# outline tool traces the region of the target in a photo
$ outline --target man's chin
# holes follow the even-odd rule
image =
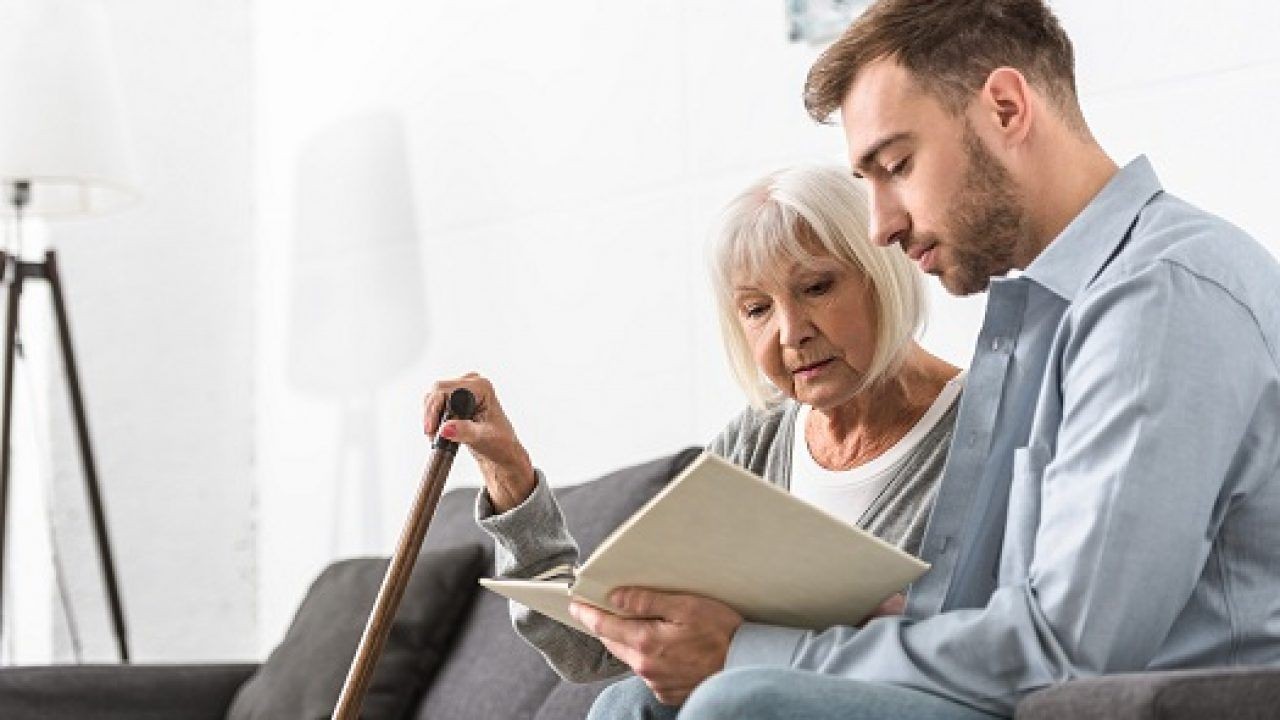
[[[936,274],[943,287],[951,296],[964,297],[983,292],[987,290],[990,281],[990,277],[974,277],[951,268]]]

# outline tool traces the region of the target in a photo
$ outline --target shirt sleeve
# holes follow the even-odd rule
[[[1039,517],[1009,517],[1007,524],[1032,522],[1031,554],[1017,573],[1002,565],[999,585],[985,607],[950,611],[926,618],[879,618],[860,630],[843,627],[814,632],[744,625],[728,657],[732,665],[783,665],[853,678],[904,684],[991,712],[1010,714],[1022,696],[1048,684],[1084,676],[1142,669],[1155,657],[1194,590],[1209,555],[1223,498],[1231,492],[1229,474],[1265,374],[1266,350],[1252,316],[1223,289],[1178,265],[1162,262],[1112,286],[1093,291],[1069,310],[1060,355],[1052,360],[1043,393],[1055,393],[1061,409],[1053,448],[1039,449],[1044,462],[1016,462],[1014,484],[1030,482],[1036,501],[1010,509]]]
[[[580,552],[568,529],[561,510],[542,472],[537,470],[535,490],[522,503],[504,513],[496,514],[486,491],[482,488],[477,496],[475,512],[477,522],[495,541],[495,570],[500,577],[521,579],[530,577],[560,565],[576,565]],[[519,635],[542,654],[549,664],[561,677],[573,682],[586,682],[616,676],[630,669],[612,656],[600,641],[512,601],[509,605],[513,625]]]

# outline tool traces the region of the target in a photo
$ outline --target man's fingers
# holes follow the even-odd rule
[[[575,601],[570,604],[570,614],[576,619],[593,635],[602,639],[607,639],[616,641],[620,640],[621,629],[616,623],[620,618],[612,614],[588,604]]]
[[[654,643],[654,622],[650,620],[630,619],[621,617],[584,603],[574,602],[570,608],[571,614],[595,636],[633,649],[642,654],[652,651]]]
[[[616,589],[610,595],[610,601],[620,610],[628,615],[645,618],[660,618],[669,622],[682,623],[687,617],[693,603],[689,596],[677,593],[669,593],[641,588],[625,587]]]
[[[575,601],[570,604],[570,614],[592,635],[598,638],[610,653],[629,666],[634,667],[639,661],[639,654],[633,647],[617,638],[618,628],[612,626],[611,620],[620,619],[593,606]]]
[[[640,655],[632,648],[624,644],[620,643],[599,636],[600,643],[616,658],[634,670],[635,666],[640,663]]]

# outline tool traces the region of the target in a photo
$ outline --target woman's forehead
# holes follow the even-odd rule
[[[764,257],[739,257],[732,273],[733,283],[736,288],[785,284],[792,279],[814,272],[848,270],[852,269],[842,260],[824,251],[818,253],[801,255],[777,253]]]

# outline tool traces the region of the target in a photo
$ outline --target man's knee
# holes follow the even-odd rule
[[[786,717],[774,714],[775,710],[781,711],[785,702],[786,689],[779,670],[770,668],[742,668],[720,672],[704,681],[690,696],[680,715],[681,720],[734,720],[755,715],[762,717]]]

